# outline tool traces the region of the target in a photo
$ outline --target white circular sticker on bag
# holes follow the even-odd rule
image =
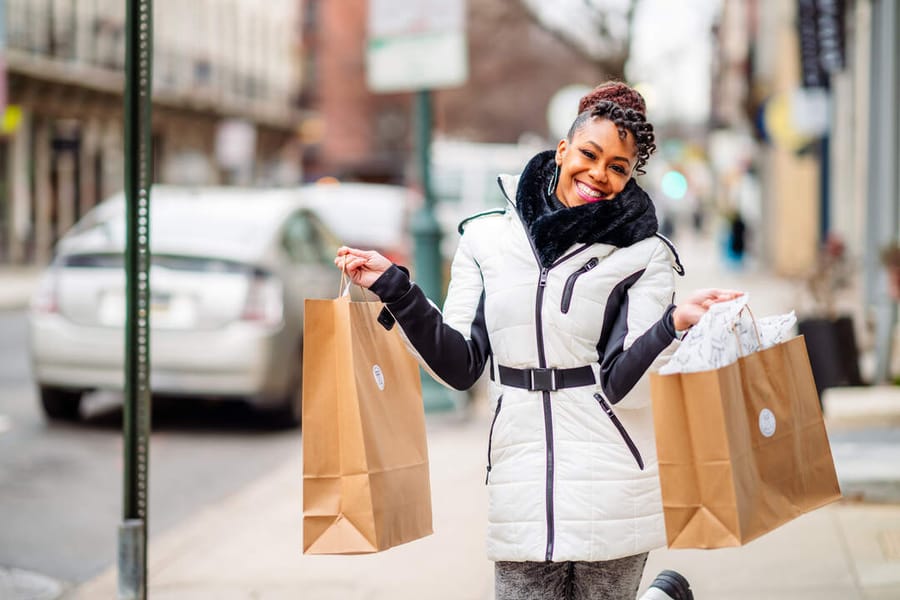
[[[375,364],[372,368],[373,375],[375,379],[377,385],[379,389],[383,391],[385,387],[385,381],[383,373],[379,365]]]
[[[776,430],[776,419],[774,414],[771,410],[766,408],[761,411],[759,415],[759,428],[762,434],[766,437],[772,437]]]

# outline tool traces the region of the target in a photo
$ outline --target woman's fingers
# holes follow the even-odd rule
[[[744,292],[735,290],[713,290],[717,299],[722,300],[731,300],[741,296],[745,293]]]
[[[338,257],[345,256],[363,258],[370,258],[374,253],[374,251],[367,251],[343,246],[338,248],[337,255]]]
[[[734,290],[710,289],[701,289],[694,292],[688,301],[699,305],[707,307],[712,304],[718,302],[728,301],[742,296],[745,292]]]
[[[364,251],[346,247],[340,247],[337,252],[337,255],[334,262],[339,268],[354,269],[366,263],[374,253],[374,251]]]

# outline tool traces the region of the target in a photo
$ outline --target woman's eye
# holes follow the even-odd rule
[[[592,152],[588,150],[581,150],[581,153],[587,158],[592,160],[595,159],[595,154]]]
[[[626,173],[625,169],[619,165],[613,165],[611,168],[617,173],[623,175],[627,174]]]

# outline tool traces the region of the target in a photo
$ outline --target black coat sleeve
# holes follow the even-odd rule
[[[409,348],[423,367],[437,380],[451,388],[462,390],[470,388],[482,374],[490,352],[490,347],[484,315],[485,295],[480,270],[461,242],[451,270],[451,282],[443,313],[428,299],[420,288],[409,280],[408,271],[395,265],[379,277],[370,288],[384,303],[400,328]]]

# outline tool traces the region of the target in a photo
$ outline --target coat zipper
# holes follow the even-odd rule
[[[615,414],[609,404],[603,396],[596,392],[594,396],[622,437],[628,447],[641,470],[644,470],[644,462],[638,449],[624,426]]]
[[[550,392],[545,390],[542,394],[545,430],[546,464],[545,491],[545,505],[547,525],[547,539],[545,553],[545,561],[551,561],[552,559],[555,537],[554,497],[554,470],[555,464],[551,398]],[[546,361],[544,345],[542,319],[542,303],[550,268],[541,266],[535,305],[535,321],[539,368],[546,368]],[[526,237],[528,237],[540,265],[539,258],[530,237],[526,231]]]
[[[501,408],[503,396],[501,395],[498,399],[497,404],[490,427],[487,456],[486,476],[485,485],[489,484],[489,479],[492,468],[492,439],[495,425],[499,415]]]
[[[551,397],[549,391],[543,391],[542,396],[545,427],[546,462],[546,485],[545,496],[547,531],[547,540],[545,554],[545,561],[552,561],[555,538],[554,511],[553,497],[554,493],[554,453]],[[541,312],[545,288],[550,270],[570,258],[590,248],[593,244],[585,244],[579,248],[560,258],[548,267],[543,267],[540,260],[540,256],[523,220],[513,204],[513,208],[523,227],[525,236],[529,243],[540,270],[535,306],[535,322],[539,368],[546,368],[546,361],[544,345],[542,317]],[[508,202],[512,204],[504,187],[498,178],[501,190]]]
[[[563,292],[561,306],[561,312],[565,314],[569,311],[575,284],[579,277],[596,267],[599,262],[598,257],[593,257],[579,269],[570,275],[567,280]]]

